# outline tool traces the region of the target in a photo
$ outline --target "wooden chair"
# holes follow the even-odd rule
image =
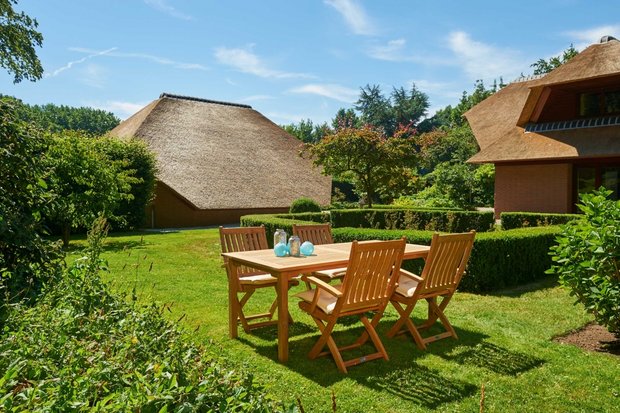
[[[421,277],[401,269],[398,284],[390,301],[401,316],[387,333],[389,338],[399,334],[410,332],[419,348],[425,350],[426,344],[443,338],[452,337],[459,339],[444,313],[445,309],[456,290],[463,275],[472,249],[475,236],[475,230],[468,233],[459,234],[433,235],[431,246]],[[410,317],[417,302],[422,299],[428,301],[428,317],[422,324],[415,326]],[[430,328],[439,319],[446,331],[426,338],[421,337],[420,331]],[[437,297],[442,297],[441,304],[437,303]],[[403,325],[407,328],[402,329]]]
[[[328,284],[313,276],[305,276],[301,278],[316,286],[312,289],[295,295],[302,300],[298,306],[312,317],[322,334],[309,353],[309,358],[314,359],[331,353],[340,371],[346,373],[348,367],[379,358],[389,359],[384,347],[376,333],[375,328],[383,314],[395,287],[396,277],[392,274],[397,274],[400,268],[406,243],[405,239],[394,241],[382,241],[358,243],[354,241],[351,248],[349,263],[342,284],[336,286]],[[332,332],[339,318],[347,315],[358,315],[365,328],[364,332],[353,344],[338,348],[332,336]],[[345,361],[339,352],[363,346],[370,338],[377,352]],[[369,311],[375,313],[370,322],[367,317]],[[329,351],[322,351],[326,344]]]
[[[327,223],[328,224],[317,224],[303,225],[293,224],[292,227],[293,235],[299,236],[301,242],[309,241],[315,245],[333,244],[333,239],[331,229],[331,224]],[[333,279],[342,278],[346,272],[346,268],[337,268],[337,269],[317,271],[312,274],[310,274],[326,282],[331,282]],[[309,282],[307,284],[308,288],[310,288]]]
[[[235,285],[238,293],[243,293],[242,297],[229,304],[236,306],[239,314],[238,320],[242,325],[245,332],[264,326],[277,324],[277,320],[273,320],[273,316],[277,308],[277,301],[273,302],[268,312],[246,316],[243,311],[244,306],[258,288],[276,288],[277,279],[271,275],[246,266],[237,267],[237,277],[231,280],[232,274],[225,256],[224,263],[231,285]],[[268,248],[267,240],[264,226],[259,227],[219,228],[222,253],[258,250]],[[249,323],[249,321],[266,317],[267,321]],[[298,285],[298,281],[292,279],[289,286]],[[292,321],[289,313],[289,320]]]

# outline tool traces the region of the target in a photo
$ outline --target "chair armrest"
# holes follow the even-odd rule
[[[419,282],[422,282],[423,280],[421,277],[408,271],[401,268],[399,271],[399,275],[401,275]]]
[[[343,295],[341,291],[317,278],[312,276],[307,276],[306,275],[302,276],[302,281],[308,282],[314,284],[319,288],[336,297],[340,297]]]

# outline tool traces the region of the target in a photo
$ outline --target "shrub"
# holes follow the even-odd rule
[[[462,232],[472,230],[480,232],[489,231],[494,223],[493,212],[463,211],[452,211],[429,209],[378,209],[337,210],[331,211],[331,220],[333,227],[351,227],[393,229],[412,229],[451,232]]]
[[[314,212],[321,212],[321,208],[319,204],[315,201],[309,198],[305,197],[300,197],[292,202],[289,212],[291,213]]]
[[[597,322],[603,325],[616,334],[620,334],[620,202],[607,199],[611,191],[601,190],[582,196],[578,206],[585,215],[580,219],[571,221],[562,227],[562,231],[556,239],[558,245],[552,246],[550,255],[555,263],[548,272],[559,275],[560,283],[571,289],[571,294],[584,305],[587,311],[593,314]]]
[[[17,307],[12,310],[0,338],[0,370],[4,376],[0,378],[0,410],[8,412],[26,411],[35,412],[62,411],[126,411],[159,412],[167,411],[256,412],[284,411],[282,405],[274,400],[259,386],[254,383],[251,375],[244,371],[228,370],[204,349],[192,344],[189,336],[162,316],[163,309],[152,305],[142,307],[133,299],[127,300],[110,292],[97,273],[103,263],[99,258],[102,238],[101,221],[97,229],[89,235],[89,252],[68,270],[63,279],[46,290],[36,307],[25,309]]]
[[[572,220],[578,219],[582,216],[578,214],[560,214],[544,213],[522,212],[505,212],[501,214],[502,229],[508,229],[554,225],[558,225],[565,224]]]
[[[18,120],[13,105],[0,98],[0,295],[11,302],[26,297],[35,297],[43,284],[58,272],[62,256],[59,246],[43,238],[44,230],[42,217],[49,208],[54,205],[55,200],[48,190],[48,181],[51,171],[44,163],[49,142],[41,132]],[[0,319],[5,308],[1,307]]]

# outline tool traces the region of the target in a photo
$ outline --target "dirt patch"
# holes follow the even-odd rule
[[[605,328],[595,323],[591,323],[578,330],[563,336],[557,337],[554,340],[558,342],[574,345],[588,351],[609,353],[620,357],[620,338],[616,337]]]

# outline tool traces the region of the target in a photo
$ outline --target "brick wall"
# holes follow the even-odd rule
[[[539,165],[496,165],[495,176],[495,213],[498,218],[502,212],[533,212],[566,213],[572,212],[572,164],[541,164]]]

